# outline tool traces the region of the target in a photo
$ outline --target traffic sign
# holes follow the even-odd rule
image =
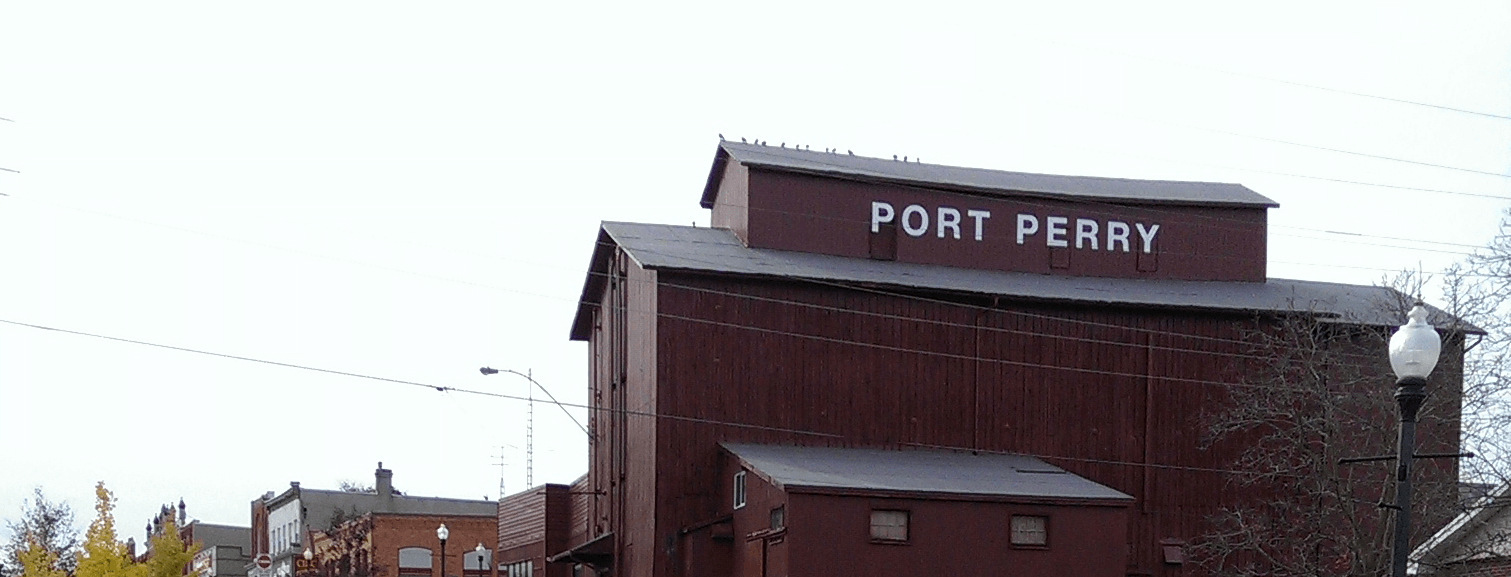
[[[272,564],[271,556],[267,553],[261,553],[256,557],[255,562],[256,567],[260,569],[267,570],[271,568]]]

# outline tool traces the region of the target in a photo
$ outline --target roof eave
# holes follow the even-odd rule
[[[743,159],[737,161],[748,167],[787,173],[810,175],[862,183],[889,184],[932,189],[996,198],[1008,196],[1038,198],[1065,201],[1076,201],[1131,205],[1187,206],[1213,208],[1279,208],[1278,202],[1212,201],[1143,198],[1135,200],[1126,197],[1086,194],[1070,194],[1061,192],[1020,190],[1004,188],[976,186],[959,183],[895,177],[878,174],[863,174],[854,172],[795,167],[756,159]],[[704,208],[711,208],[713,198],[706,187],[703,204]],[[721,158],[715,158],[715,169],[722,173],[723,163]],[[721,147],[720,152],[721,157],[727,158],[727,154]],[[710,185],[714,184],[714,175],[710,176]]]
[[[1079,496],[959,492],[845,487],[813,485],[797,485],[789,484],[784,486],[785,492],[792,493],[826,495],[848,497],[870,497],[893,498],[902,496],[918,499],[1053,505],[1080,506],[1099,506],[1120,507],[1127,506],[1135,500],[1132,496],[1077,497]]]
[[[598,306],[605,288],[610,258],[617,245],[607,231],[600,225],[599,231],[592,254],[587,274],[570,331],[569,339],[575,341],[587,341],[591,337],[593,313]]]
[[[716,153],[699,205],[706,209],[712,209],[714,205],[730,155],[723,146],[722,140]]]

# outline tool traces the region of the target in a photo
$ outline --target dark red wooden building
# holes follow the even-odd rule
[[[1185,572],[1179,547],[1200,534],[1215,507],[1237,498],[1221,477],[1240,447],[1201,444],[1192,415],[1224,398],[1217,384],[1235,382],[1246,350],[1244,330],[1260,315],[1309,314],[1359,326],[1389,327],[1402,320],[1377,305],[1401,297],[1388,289],[1266,278],[1266,215],[1276,203],[1240,185],[1055,176],[939,166],[724,142],[719,146],[701,201],[712,213],[712,228],[609,222],[599,234],[570,338],[590,343],[591,468],[568,512],[580,526],[555,560],[618,576],[961,574],[1177,575]],[[1037,474],[1061,480],[1007,496],[996,490]],[[1421,434],[1458,443],[1456,426]],[[956,477],[928,459],[961,459]]]

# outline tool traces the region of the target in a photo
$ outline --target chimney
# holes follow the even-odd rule
[[[382,462],[378,462],[378,467],[375,472],[376,480],[376,491],[380,499],[386,500],[391,498],[393,493],[392,484],[392,478],[393,474],[391,470],[383,469]]]

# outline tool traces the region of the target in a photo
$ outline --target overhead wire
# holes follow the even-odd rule
[[[576,299],[508,288],[488,284],[417,272],[399,268],[379,265],[350,259],[283,247],[221,235],[200,232],[185,228],[156,225],[175,230],[238,242],[310,256],[327,259],[435,280],[462,284],[470,286],[536,298],[577,303]],[[1038,318],[1049,319],[1064,323],[1080,323],[1115,329],[1136,331],[1142,334],[1160,334],[1164,336],[1176,337],[1251,346],[1252,343],[1228,339],[1217,339],[1205,335],[1185,334],[1167,331],[1161,332],[1124,326],[1039,315]],[[969,306],[956,302],[932,299],[896,291],[887,291],[872,287],[859,287],[844,283],[826,282],[821,280],[790,276],[786,277],[791,280],[876,293],[894,297],[916,300],[925,300],[939,304],[947,303],[956,306]],[[90,210],[80,209],[86,211],[142,224],[155,225],[155,223],[126,218]],[[993,312],[1030,317],[1035,315],[1022,311],[1007,311],[998,309]],[[1071,340],[1087,340],[1080,337],[1062,337]],[[600,274],[592,271],[587,271],[589,276]],[[713,265],[712,261],[701,261],[705,264]],[[982,306],[980,310],[994,310]],[[651,254],[657,251],[643,251]],[[1177,346],[1170,350],[1180,350]],[[696,262],[700,259],[688,259]],[[792,302],[801,305],[805,303]],[[688,288],[692,290],[704,290]]]
[[[1248,73],[1230,71],[1223,69],[1129,53],[1068,43],[1058,38],[1040,38],[1042,42],[1089,52],[1097,52],[1131,60],[1151,62],[1167,66],[1186,68],[1219,74],[1338,94],[1346,95],[1426,108],[1435,110],[1502,120],[1511,120],[1511,115],[1507,115],[1445,105],[1355,91]]]
[[[0,318],[0,323],[41,330],[188,353],[334,375],[430,389],[443,393],[454,392],[528,402],[552,402],[564,409],[573,408],[598,413],[608,413],[772,432],[840,439],[864,440],[840,434],[788,427],[781,427],[632,409],[613,409],[577,403],[528,398],[524,396],[439,385],[421,382],[256,358],[67,329],[10,320]],[[1246,470],[1188,466],[1094,458],[1063,456],[1025,452],[998,451],[938,444],[900,441],[870,440],[877,442],[913,447],[1001,454],[1027,455],[1045,459],[1123,466],[1253,476],[1270,476],[1273,474]]]

